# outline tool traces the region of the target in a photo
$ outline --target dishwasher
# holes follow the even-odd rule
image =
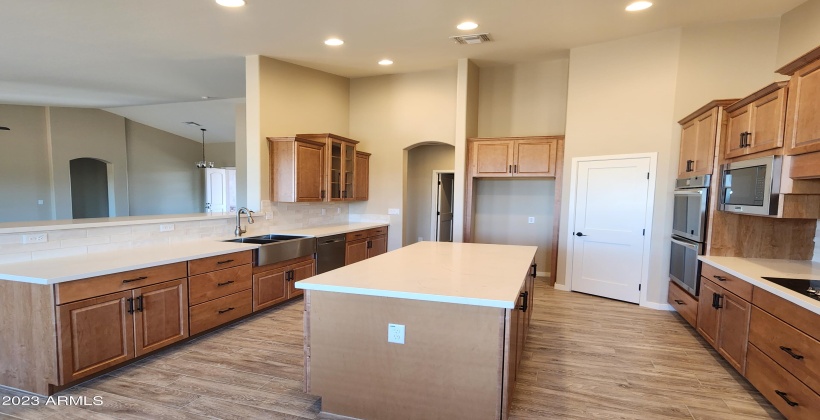
[[[335,269],[345,266],[346,240],[346,234],[337,235],[317,238],[317,275]]]

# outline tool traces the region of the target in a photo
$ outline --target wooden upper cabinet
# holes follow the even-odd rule
[[[270,186],[272,200],[278,202],[319,202],[324,200],[325,192],[325,144],[320,141],[295,137],[269,137],[270,169]]]
[[[297,134],[296,137],[322,142],[325,146],[325,184],[326,196],[325,201],[355,201],[356,163],[356,149],[358,141],[330,133],[322,133],[320,134]]]
[[[687,178],[711,174],[713,170],[716,148],[725,116],[724,108],[736,102],[736,99],[713,100],[679,122],[682,127],[678,173],[678,178]]]
[[[356,162],[355,177],[354,196],[354,200],[359,201],[367,201],[369,198],[369,161],[371,154],[366,152],[356,151]]]
[[[58,355],[60,370],[60,384],[65,384],[108,368],[134,358],[135,351],[134,342],[134,311],[132,291],[129,290],[57,306],[58,346]]]
[[[727,133],[724,149],[724,158],[729,159],[755,153],[781,148],[783,145],[786,104],[786,96],[788,92],[787,82],[776,82],[725,108],[728,114]]]
[[[187,279],[179,279],[134,290],[135,308],[134,320],[135,324],[135,335],[136,357],[182,340],[188,336],[188,302]]]
[[[788,87],[788,100],[785,127],[785,146],[786,154],[791,155],[820,151],[820,46],[782,68],[777,72],[791,77]]]
[[[482,138],[470,139],[470,169],[473,177],[554,177],[557,157],[557,137],[512,137],[510,138]]]

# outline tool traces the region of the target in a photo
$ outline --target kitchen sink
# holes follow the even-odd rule
[[[316,237],[289,235],[281,235],[271,234],[259,236],[227,240],[224,242],[248,243],[262,245],[254,251],[254,265],[259,266],[274,264],[296,258],[312,255],[316,252]]]

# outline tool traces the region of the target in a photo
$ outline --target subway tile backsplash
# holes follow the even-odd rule
[[[232,237],[235,226],[235,218],[209,220],[174,222],[174,231],[160,232],[160,224],[142,224],[42,231],[48,234],[47,242],[32,244],[21,244],[21,238],[28,233],[0,234],[0,264],[20,262],[42,259],[64,257],[92,253],[115,251],[148,246],[174,244],[211,238],[215,240]],[[264,200],[254,215],[255,223],[248,226],[246,215],[241,216],[242,226],[249,230],[244,236],[260,235],[278,231],[323,225],[347,223],[349,216],[347,203],[272,203]],[[270,214],[271,219],[266,219],[266,214]]]

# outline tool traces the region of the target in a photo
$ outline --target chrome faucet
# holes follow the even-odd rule
[[[236,237],[238,237],[247,232],[247,230],[241,227],[241,221],[240,217],[242,213],[247,214],[248,218],[248,224],[253,224],[254,222],[252,215],[254,212],[245,207],[241,207],[237,212],[236,219],[236,228],[234,232]]]

